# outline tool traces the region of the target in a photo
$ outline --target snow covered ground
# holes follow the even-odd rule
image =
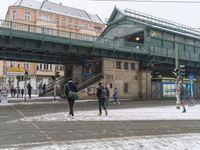
[[[98,110],[88,111],[75,111],[75,115],[74,119],[72,119],[68,116],[68,112],[51,113],[47,114],[39,115],[37,116],[25,117],[18,120],[14,120],[11,122],[22,121],[57,121],[55,122],[62,121],[110,121],[131,120],[200,120],[200,105],[197,105],[193,107],[186,107],[187,111],[186,113],[182,113],[182,109],[176,109],[175,106],[167,106],[139,108],[121,109],[114,109],[108,110],[108,116],[102,115],[104,116],[98,116]]]
[[[70,141],[58,142],[59,143],[54,142],[38,143],[32,145],[39,145],[36,147],[29,148],[26,150],[162,150],[175,150],[173,149],[180,150],[200,150],[200,133],[189,133],[187,134],[168,135],[148,136],[141,136],[117,138],[100,139],[86,140]],[[88,111],[75,111],[75,116],[73,120],[68,116],[68,112],[52,113],[41,115],[21,118],[21,119],[9,121],[10,122],[27,121],[25,122],[34,121],[54,121],[58,122],[67,121],[108,121],[138,120],[200,120],[200,105],[197,105],[193,107],[187,107],[187,112],[182,114],[182,109],[178,109],[174,106],[150,107],[140,108],[118,109],[114,109],[108,110],[108,116],[102,115],[104,116],[98,116],[98,110]]]
[[[75,141],[66,143],[48,144],[43,146],[39,146],[34,148],[25,149],[28,150],[199,150],[200,148],[200,134],[178,134],[180,135],[149,136],[130,137],[118,138],[101,139],[95,140],[97,139],[91,140],[85,140]]]

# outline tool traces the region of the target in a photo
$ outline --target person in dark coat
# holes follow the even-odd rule
[[[46,84],[44,83],[42,87],[43,93],[44,96],[46,93]]]
[[[73,108],[75,101],[75,100],[71,98],[70,99],[68,95],[70,90],[71,91],[72,91],[77,93],[77,89],[75,84],[74,84],[73,80],[69,80],[68,83],[65,88],[65,93],[67,97],[70,111],[69,112],[69,116],[73,118],[74,116],[74,112]]]
[[[30,83],[29,82],[27,86],[29,98],[31,98],[31,93],[32,87]]]
[[[107,96],[107,92],[105,88],[103,87],[101,82],[98,84],[99,86],[97,89],[96,95],[98,100],[99,108],[99,114],[97,115],[101,116],[102,114],[102,106],[105,111],[105,115],[107,115],[106,104]]]
[[[24,89],[22,87],[21,92],[22,98],[24,94]]]
[[[105,86],[106,91],[107,93],[106,102],[106,106],[108,106],[110,94],[110,92],[107,86]]]

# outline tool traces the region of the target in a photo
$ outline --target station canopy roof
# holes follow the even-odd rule
[[[164,19],[160,18],[147,14],[133,10],[129,9],[122,10],[116,7],[115,7],[111,15],[108,20],[107,25],[112,24],[118,21],[122,18],[127,18],[144,25],[147,26],[160,29],[163,30],[180,34],[200,39],[200,30],[196,28],[191,27],[174,22]]]

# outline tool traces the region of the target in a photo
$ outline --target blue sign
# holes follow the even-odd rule
[[[193,80],[194,78],[194,74],[191,74],[191,72],[188,76],[189,81],[190,80]]]

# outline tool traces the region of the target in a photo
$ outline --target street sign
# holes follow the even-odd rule
[[[193,80],[194,78],[194,74],[190,73],[188,76],[189,81],[190,80]]]

